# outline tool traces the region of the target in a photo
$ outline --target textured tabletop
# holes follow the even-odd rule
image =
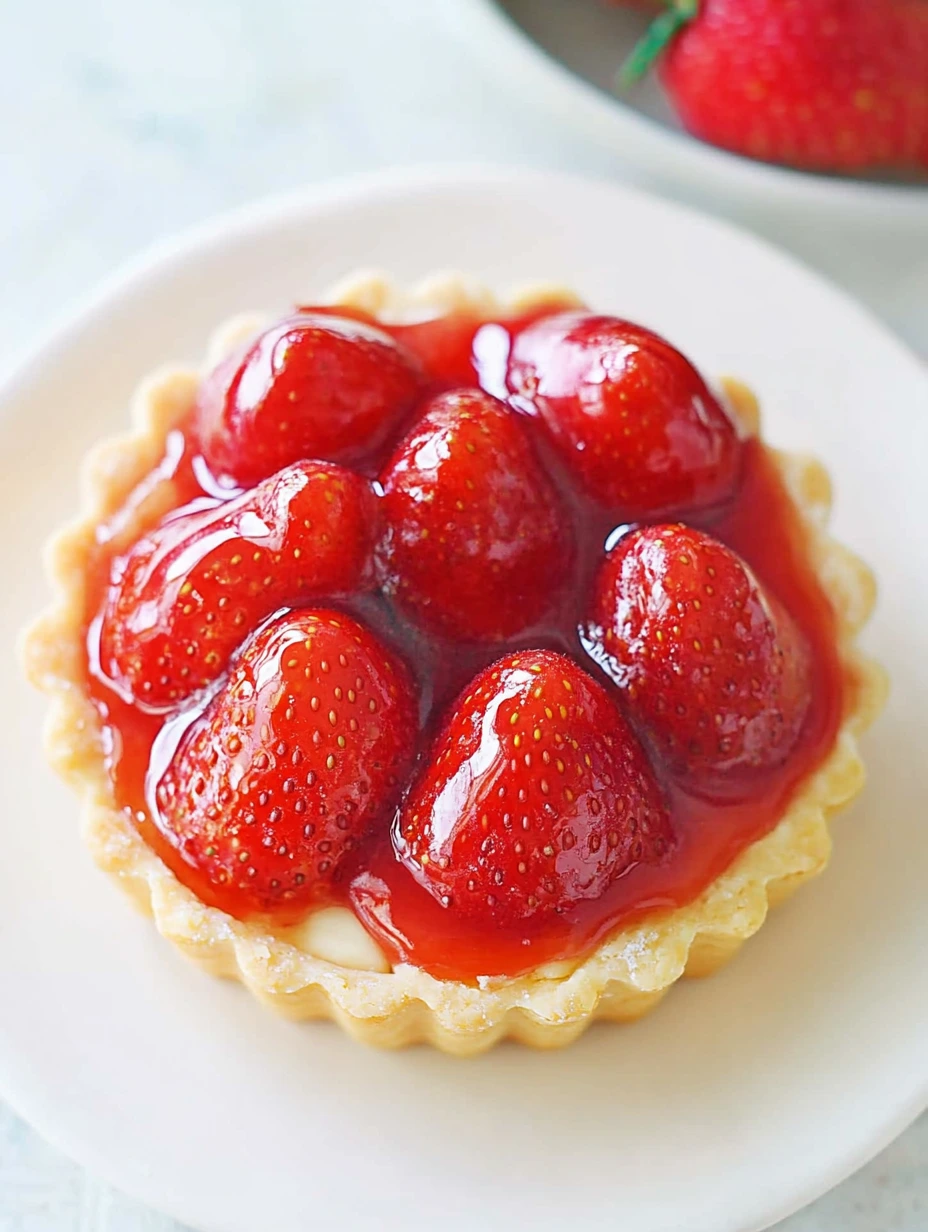
[[[5,5],[0,55],[0,369],[100,278],[154,239],[252,198],[365,168],[425,161],[506,161],[633,178],[609,153],[584,144],[506,90],[454,36],[445,17],[454,0],[161,0],[48,0],[26,5]],[[178,1226],[124,1198],[58,1155],[0,1104],[0,1232],[176,1232]],[[923,1119],[872,1164],[805,1212],[781,1224],[781,1232],[923,1232],[928,1226],[928,1120]],[[898,279],[884,268],[868,272],[848,256],[846,268],[832,251],[825,260],[830,275],[849,285],[928,355],[928,252],[915,253]]]

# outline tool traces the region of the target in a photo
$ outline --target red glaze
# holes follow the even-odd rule
[[[718,505],[732,494],[737,478],[741,453],[736,427],[688,359],[659,336],[635,324],[579,310],[544,318],[526,330],[514,341],[506,380],[516,407],[541,418],[578,488],[613,514],[616,521],[654,520]]]
[[[470,389],[442,393],[428,402],[421,417],[381,474],[385,533],[380,552],[380,572],[384,591],[415,624],[433,633],[460,641],[499,642],[537,624],[552,602],[570,566],[572,548],[558,494],[537,459],[521,422],[502,404],[482,391]]]
[[[658,864],[672,852],[672,835],[668,816],[650,766],[612,696],[569,657],[545,650],[515,652],[487,667],[457,702],[395,823],[394,847],[413,877],[461,924],[483,931],[532,927],[538,921],[550,921],[583,901],[599,899],[613,883],[637,863]]]
[[[795,624],[776,598],[766,593],[741,559],[712,536],[682,524],[647,526],[624,536],[607,557],[598,580],[588,638],[592,651],[622,690],[626,711],[661,759],[697,794],[725,796],[744,793],[745,779],[783,763],[794,747],[810,702],[808,651]]]
[[[598,898],[584,899],[549,917],[485,929],[461,920],[421,886],[396,855],[386,825],[375,822],[352,855],[353,872],[314,901],[350,902],[394,961],[411,961],[440,977],[472,980],[483,974],[518,974],[547,961],[582,956],[622,924],[692,901],[749,843],[771,830],[800,784],[817,767],[830,748],[854,681],[845,679],[837,653],[834,614],[808,560],[803,529],[770,455],[758,441],[743,443],[738,479],[729,499],[686,520],[710,532],[739,553],[792,618],[809,650],[810,701],[796,746],[784,763],[753,777],[747,797],[724,802],[699,799],[654,764],[668,809],[672,846],[665,859],[640,859],[609,884]],[[575,544],[574,556],[541,621],[529,633],[492,646],[453,641],[424,632],[378,594],[355,594],[337,602],[409,665],[420,699],[418,754],[424,764],[449,705],[490,662],[514,649],[545,648],[568,654],[609,692],[615,688],[584,648],[581,636],[607,542],[617,519],[576,487],[539,419],[528,416],[522,421],[559,495],[567,535]],[[108,540],[125,521],[123,513],[102,529],[88,601],[88,685],[103,722],[108,765],[117,798],[155,850],[197,892],[206,897],[203,880],[184,857],[152,796],[186,727],[196,723],[206,702],[195,699],[174,717],[148,713],[121,698],[99,666],[99,618],[115,547]],[[533,318],[483,322],[471,317],[449,317],[388,330],[422,365],[430,394],[465,384],[478,384],[497,397],[505,395],[505,375],[511,343]],[[217,487],[198,458],[195,432],[182,428],[170,435],[158,476],[171,479],[181,505],[215,492]]]
[[[413,691],[404,666],[365,629],[339,612],[303,609],[278,617],[251,637],[233,665],[228,688],[218,692],[200,718],[187,728],[155,793],[163,833],[202,899],[243,918],[270,914],[279,923],[299,919],[314,902],[327,900],[345,873],[345,866],[373,824],[385,822],[402,789],[415,745],[416,712]]]
[[[232,650],[269,615],[290,601],[351,594],[371,584],[371,555],[379,523],[379,505],[368,481],[338,466],[302,461],[283,470],[234,500],[173,516],[136,541],[128,553],[113,560],[101,627],[100,660],[104,671],[124,693],[151,707],[168,708],[213,681],[226,669]]]
[[[271,327],[220,364],[203,383],[198,400],[197,425],[202,453],[215,474],[248,487],[298,460],[310,458],[366,467],[376,464],[383,449],[405,417],[421,390],[421,374],[413,356],[375,325],[330,314],[303,312]]]

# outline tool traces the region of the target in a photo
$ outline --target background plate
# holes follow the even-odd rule
[[[831,872],[777,914],[735,964],[715,979],[676,990],[655,1015],[630,1028],[599,1027],[567,1052],[541,1056],[509,1045],[467,1064],[423,1050],[390,1055],[362,1050],[329,1025],[292,1026],[272,1018],[240,990],[188,968],[92,867],[77,834],[75,800],[44,766],[38,745],[44,702],[30,692],[7,654],[0,762],[0,1092],[54,1142],[128,1191],[209,1232],[301,1232],[311,1227],[402,1229],[621,1227],[640,1232],[749,1232],[807,1202],[876,1152],[928,1103],[927,761],[922,750],[928,670],[924,614],[928,609],[928,488],[928,373],[856,305],[779,253],[725,226],[622,189],[558,176],[477,170],[371,178],[240,213],[152,255],[111,284],[24,365],[0,394],[0,642],[6,645],[47,595],[38,564],[41,540],[76,507],[78,459],[95,438],[123,427],[136,378],[167,360],[197,360],[211,327],[239,309],[281,309],[361,264],[386,267],[405,282],[443,265],[464,268],[498,286],[537,276],[565,280],[595,304],[662,329],[710,373],[737,372],[760,392],[772,441],[816,450],[826,459],[838,485],[837,532],[879,568],[883,598],[868,637],[895,677],[891,707],[865,744],[872,782],[862,802],[841,822]]]
[[[458,33],[512,90],[559,124],[571,123],[577,132],[614,152],[619,165],[637,172],[662,191],[697,201],[729,216],[738,213],[756,225],[772,226],[787,220],[824,231],[838,224],[904,232],[908,237],[925,235],[928,224],[928,191],[923,177],[907,184],[875,176],[863,178],[805,172],[740,156],[691,137],[682,130],[653,73],[631,91],[616,91],[615,74],[650,21],[647,12],[613,5],[601,0],[449,0],[448,15]],[[818,263],[816,245],[808,248]]]

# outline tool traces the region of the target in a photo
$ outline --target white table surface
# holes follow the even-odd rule
[[[0,370],[110,270],[155,239],[257,196],[372,167],[428,161],[498,161],[556,167],[634,179],[609,152],[584,145],[567,125],[559,127],[517,98],[452,36],[441,11],[458,0],[85,0],[35,0],[30,4],[4,4],[0,57]],[[178,1232],[178,1225],[138,1206],[58,1155],[0,1103],[0,1232]],[[928,1226],[928,1119],[923,1118],[876,1161],[812,1207],[782,1224],[779,1232],[923,1232]],[[821,263],[928,355],[928,250],[913,251],[895,266],[866,259],[854,243],[809,254],[802,234],[776,236]]]

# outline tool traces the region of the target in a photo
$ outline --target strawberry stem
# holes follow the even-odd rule
[[[644,77],[675,35],[698,14],[700,0],[669,0],[669,7],[653,20],[648,30],[632,51],[618,73],[619,86],[626,88]]]

